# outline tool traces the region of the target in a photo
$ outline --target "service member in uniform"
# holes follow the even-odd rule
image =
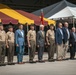
[[[14,63],[13,64],[14,51],[14,36],[13,27],[10,25],[8,28],[9,31],[7,32],[6,37],[6,45],[8,52],[7,61],[8,59],[8,65],[13,65]]]
[[[5,50],[6,46],[6,34],[4,30],[3,31],[3,26],[4,25],[0,24],[0,66],[5,66],[4,60],[5,62],[5,58],[6,48]]]
[[[54,26],[52,25],[50,25],[50,29],[47,31],[46,35],[46,39],[48,47],[48,60],[49,62],[54,61],[54,57],[55,47],[55,39]]]
[[[31,24],[30,29],[27,34],[27,38],[29,50],[29,61],[30,63],[34,63],[36,61],[33,61],[35,55],[36,47],[36,31],[34,29],[34,25],[32,25]]]
[[[40,25],[40,29],[37,34],[37,41],[38,53],[38,58],[39,62],[45,62],[41,59],[43,59],[43,55],[45,43],[45,34],[44,29],[44,25]]]

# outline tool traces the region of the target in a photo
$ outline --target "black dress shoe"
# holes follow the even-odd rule
[[[0,63],[0,68],[2,66]]]
[[[56,60],[53,59],[51,59],[47,61],[51,62],[54,62]]]
[[[40,60],[37,62],[44,63],[46,62],[42,60]]]
[[[36,63],[36,61],[32,61],[32,63]]]
[[[11,65],[11,63],[8,63],[8,65]]]
[[[2,64],[0,64],[0,66],[6,66],[6,64],[4,63]]]
[[[72,59],[72,57],[69,58]]]
[[[36,61],[29,61],[29,63],[36,63]]]
[[[10,63],[13,65],[15,65],[15,63]]]
[[[75,58],[70,58],[71,60],[75,60]]]
[[[63,59],[57,59],[57,61],[63,61]]]
[[[75,60],[75,58],[74,57],[70,57],[71,60]]]
[[[15,63],[8,63],[8,65],[15,65]]]

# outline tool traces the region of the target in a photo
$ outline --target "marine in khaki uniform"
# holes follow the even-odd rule
[[[4,60],[5,62],[5,57],[6,49],[5,51],[6,46],[6,42],[5,44],[6,40],[6,34],[4,30],[3,31],[3,26],[4,25],[0,24],[0,66],[5,66]]]
[[[13,27],[11,26],[9,26],[8,29],[9,30],[6,35],[6,44],[8,52],[7,61],[8,59],[8,65],[13,65],[14,63],[13,62],[14,50],[14,36]]]
[[[51,61],[49,62],[54,61],[54,57],[55,47],[55,39],[54,26],[52,25],[50,25],[50,29],[47,31],[46,35],[46,39],[48,47],[48,60]]]
[[[29,62],[31,63],[35,63],[35,61],[33,61],[35,55],[36,47],[36,31],[34,29],[34,25],[32,25],[31,24],[30,29],[27,34],[27,38],[29,50]]]

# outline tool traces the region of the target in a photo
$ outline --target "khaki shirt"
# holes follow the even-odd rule
[[[15,40],[14,36],[14,32],[12,32],[8,31],[6,35],[6,39],[8,43],[9,42],[14,43],[14,38]]]
[[[49,29],[46,34],[46,38],[47,36],[49,40],[55,40],[55,35],[54,30],[51,30]]]
[[[0,41],[5,42],[6,40],[6,33],[3,29],[2,32],[0,29]]]
[[[27,34],[27,38],[28,37],[30,41],[36,41],[36,31],[35,30],[31,31],[33,30],[29,30]]]

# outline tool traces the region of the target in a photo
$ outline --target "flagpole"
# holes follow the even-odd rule
[[[43,9],[41,9],[41,24],[45,25],[44,24],[44,22],[43,17],[44,17],[43,13]]]

